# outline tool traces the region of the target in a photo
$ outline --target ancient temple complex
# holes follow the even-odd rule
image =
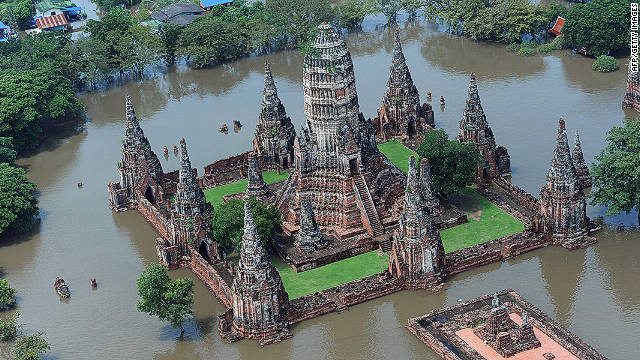
[[[583,189],[591,188],[592,182],[589,170],[587,165],[585,161],[580,142],[578,131],[576,130],[575,134],[574,143],[574,147],[572,156],[578,177],[580,179]]]
[[[586,215],[586,202],[581,181],[578,175],[569,147],[564,120],[560,118],[557,139],[557,143],[551,163],[551,167],[547,175],[546,185],[541,189],[540,198],[541,214],[548,219],[553,230],[553,237],[564,243],[579,243],[587,237],[589,221]]]
[[[496,146],[495,138],[486,118],[485,114],[480,101],[475,73],[471,73],[470,78],[470,82],[466,104],[460,124],[460,131],[458,137],[458,141],[463,142],[472,142],[476,145],[484,160],[485,164],[478,168],[477,180],[481,182],[504,175],[510,175],[510,158],[506,148],[500,146]]]
[[[377,236],[384,233],[386,227],[397,222],[397,215],[402,199],[404,174],[392,164],[377,148],[373,128],[360,112],[351,56],[340,34],[331,26],[325,23],[319,26],[317,34],[312,44],[315,51],[305,55],[303,72],[304,102],[306,119],[305,124],[295,143],[295,165],[290,178],[285,185],[277,203],[283,216],[283,228],[287,234],[296,233],[300,220],[300,206],[302,197],[309,197],[317,223],[327,235],[342,240],[363,234]]]
[[[638,71],[632,71],[632,65],[630,61],[628,69],[627,88],[623,102],[622,107],[626,109],[633,109],[640,112],[640,79]]]
[[[420,105],[419,92],[414,84],[403,53],[398,30],[396,29],[394,35],[394,47],[389,79],[388,79],[386,91],[383,97],[381,107],[378,111],[378,115],[373,121],[376,132],[376,136],[379,142],[384,142],[391,138],[406,139],[414,135],[419,134],[434,126],[434,113],[430,104],[425,103]]]
[[[424,289],[429,288],[441,282],[443,278],[443,274],[445,254],[439,231],[432,221],[428,205],[423,197],[425,185],[418,176],[414,157],[410,156],[407,183],[405,191],[403,207],[399,222],[400,224],[394,235],[392,251],[389,257],[389,272],[395,277],[402,279],[406,287],[410,289]]]
[[[277,341],[290,336],[288,329],[287,311],[289,304],[289,298],[277,270],[272,264],[259,236],[249,201],[245,201],[244,230],[240,259],[233,280],[232,292],[233,312],[232,331],[241,337],[259,340],[263,343]]]
[[[290,118],[286,114],[285,108],[278,97],[277,90],[272,75],[270,65],[265,62],[265,83],[263,94],[262,105],[258,123],[255,130],[254,151],[258,156],[262,157],[263,164],[263,168],[272,170],[287,169],[291,166],[293,159],[293,151],[294,139],[296,135],[295,130]]]

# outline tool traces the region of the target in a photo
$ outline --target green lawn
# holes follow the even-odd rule
[[[489,241],[505,236],[520,232],[524,230],[524,224],[480,195],[469,186],[465,191],[463,196],[457,198],[453,201],[457,207],[464,211],[468,216],[469,222],[440,232],[444,247],[447,253],[471,246]]]
[[[480,195],[469,186],[460,197],[451,197],[454,204],[468,215],[469,222],[440,232],[446,252],[450,252],[519,232],[524,231],[524,224],[507,213]],[[381,152],[388,157],[390,161],[404,172],[408,172],[408,158],[412,155],[419,159],[417,154],[395,141],[389,141],[378,146]]]
[[[272,262],[277,267],[283,282],[285,288],[291,300],[314,292],[319,291],[378,273],[387,268],[388,264],[388,255],[379,256],[376,250],[363,254],[349,258],[307,271],[297,273],[293,270],[277,256],[272,256]]]
[[[392,140],[378,145],[378,149],[395,165],[400,169],[406,173],[408,170],[408,160],[411,155],[415,156],[418,162],[419,157],[416,153],[409,149],[404,146],[396,141]]]
[[[245,179],[231,183],[208,189],[204,191],[207,201],[211,203],[215,208],[223,203],[223,196],[245,191],[247,186],[248,181]],[[266,171],[262,173],[265,183],[269,184],[285,180],[289,177],[289,172],[282,172],[279,174],[274,171]]]

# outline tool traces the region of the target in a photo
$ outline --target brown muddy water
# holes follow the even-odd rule
[[[176,144],[185,136],[193,163],[199,168],[219,158],[239,153],[249,148],[260,105],[265,57],[255,57],[207,70],[195,71],[182,67],[156,78],[79,96],[87,108],[89,121],[77,131],[69,131],[44,145],[38,153],[20,160],[28,170],[28,177],[39,185],[41,222],[30,234],[4,241],[0,246],[0,265],[5,276],[19,292],[18,307],[26,333],[43,330],[52,347],[51,359],[439,359],[404,328],[409,317],[504,288],[512,288],[611,359],[630,360],[640,359],[640,282],[640,235],[635,214],[603,219],[611,225],[598,234],[599,243],[585,250],[570,251],[556,247],[538,250],[503,263],[492,264],[448,279],[446,289],[434,294],[405,291],[293,326],[293,339],[263,348],[250,340],[227,345],[218,335],[216,315],[224,309],[196,278],[195,319],[188,324],[184,341],[177,340],[179,332],[152,317],[136,311],[136,279],[147,263],[155,262],[154,231],[137,212],[113,213],[107,206],[107,182],[117,178],[116,163],[120,158],[120,141],[123,135],[124,96],[130,93],[143,128],[166,171],[178,168],[172,153],[168,162],[162,158],[162,147]],[[436,123],[454,137],[465,104],[469,71],[477,72],[482,103],[498,142],[510,150],[514,182],[536,195],[543,184],[552,155],[558,118],[565,117],[570,134],[579,127],[585,157],[589,163],[604,145],[605,131],[624,120],[621,102],[624,93],[626,72],[603,74],[591,71],[591,60],[561,52],[528,58],[518,57],[498,45],[480,44],[436,31],[428,25],[403,26],[401,33],[406,58],[421,94],[431,91],[434,99],[447,98],[444,112],[436,105]],[[354,62],[361,109],[367,117],[373,117],[386,87],[393,39],[387,31],[371,27],[366,32],[346,36]],[[272,67],[279,93],[289,115],[299,127],[303,118],[301,56],[296,52],[280,52],[266,57]],[[72,291],[70,300],[61,302],[51,286],[57,275],[64,276]],[[217,133],[217,128],[236,119],[245,124],[240,133]],[[602,216],[604,209],[589,207],[589,216]],[[96,277],[99,289],[91,290],[88,278]],[[193,276],[187,270],[177,270],[171,276]],[[9,357],[7,347],[0,348],[0,357]],[[84,188],[77,189],[76,182],[84,181]]]

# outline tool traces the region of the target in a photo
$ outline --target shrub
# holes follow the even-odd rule
[[[15,339],[17,335],[18,331],[17,319],[19,315],[18,311],[8,320],[4,321],[0,320],[0,341],[11,341]]]
[[[566,38],[563,36],[557,36],[552,40],[551,44],[553,44],[555,49],[558,50],[568,47],[566,45]]]
[[[547,54],[552,52],[555,48],[554,44],[550,43],[546,43],[539,46],[537,49],[539,53]]]
[[[509,52],[510,51],[514,52],[520,50],[521,46],[521,45],[517,43],[514,43],[507,45],[506,48]]]
[[[520,49],[517,54],[520,56],[533,56],[537,54],[537,50],[534,48],[524,47]]]
[[[0,310],[4,310],[11,307],[15,304],[15,298],[16,290],[10,287],[6,279],[0,279]]]
[[[593,70],[601,72],[611,72],[617,70],[619,67],[617,60],[613,57],[606,55],[600,55],[594,60],[592,67]]]
[[[521,44],[521,48],[534,48],[538,46],[538,43],[534,40],[528,40],[530,41],[526,41]]]

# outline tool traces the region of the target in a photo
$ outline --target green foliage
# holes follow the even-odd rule
[[[426,132],[424,140],[417,151],[420,158],[428,158],[430,162],[434,189],[438,193],[444,196],[461,193],[467,186],[472,184],[475,178],[477,171],[477,167],[483,163],[482,157],[473,143],[462,143],[455,141],[448,140],[446,132],[441,129]]]
[[[386,17],[389,24],[395,24],[397,21],[397,15],[399,11],[403,8],[403,2],[398,0],[375,0],[375,6],[376,12],[380,12]]]
[[[509,51],[514,52],[520,50],[521,46],[521,44],[517,43],[512,43],[508,45],[507,44],[506,49]]]
[[[557,36],[552,40],[551,44],[553,44],[555,50],[560,50],[566,47],[566,43],[565,38],[564,36]]]
[[[538,45],[538,43],[537,42],[533,40],[528,40],[530,41],[526,41],[522,42],[521,47],[522,48],[530,48],[532,49],[537,47]]]
[[[12,317],[7,320],[0,320],[0,341],[12,341],[17,337],[19,325],[17,324],[17,320],[20,314],[18,311]]]
[[[242,238],[244,231],[244,203],[236,199],[232,199],[217,208],[211,226],[211,231],[213,239],[221,246],[226,249],[231,251],[236,248],[241,246]],[[260,237],[265,246],[270,242],[276,232],[281,230],[281,215],[278,209],[272,205],[266,206],[252,197],[249,200],[251,204],[255,222],[257,226]]]
[[[109,79],[112,75],[112,70],[109,65],[109,55],[106,45],[95,37],[84,37],[77,40],[75,45],[79,51],[79,55],[77,59],[82,65],[82,70],[89,85],[93,87],[98,83]]]
[[[9,286],[7,279],[0,279],[0,310],[5,310],[15,305],[16,300],[15,295],[17,291]]]
[[[75,95],[71,82],[65,78],[59,69],[47,64],[43,64],[39,69],[31,70],[0,70],[0,124],[0,136],[13,138],[17,151],[35,147],[38,143],[37,137],[41,132],[40,123],[44,121],[60,122],[80,114],[83,108]]]
[[[194,300],[193,289],[194,284],[192,280],[187,278],[172,280],[169,277],[165,268],[155,263],[148,266],[140,276],[137,281],[138,289],[138,295],[141,299],[137,304],[137,309],[150,315],[154,316],[158,316],[160,320],[169,322],[173,327],[181,329],[181,337],[184,332],[183,322],[192,314],[192,308]]]
[[[548,54],[555,50],[555,45],[552,43],[546,43],[541,45],[537,48],[537,50],[538,52],[544,54]]]
[[[246,29],[234,23],[228,23],[219,18],[213,17],[203,17],[195,21],[185,28],[180,36],[180,54],[186,56],[191,65],[196,68],[202,68],[212,64],[216,64],[235,59],[248,54],[248,48],[249,38]]]
[[[537,49],[528,47],[523,47],[516,53],[520,56],[533,56],[537,54]]]
[[[120,5],[127,5],[128,1],[126,0],[95,0],[95,2],[101,9],[106,11],[110,11],[114,9],[121,9]]]
[[[621,50],[629,49],[630,0],[594,0],[583,4],[577,4],[568,12],[562,32],[567,38],[568,45],[573,48],[581,49],[585,48],[587,54],[594,56],[602,55]]]
[[[236,199],[232,199],[215,208],[214,220],[211,224],[211,233],[214,240],[222,247],[228,250],[233,250],[241,241],[243,233],[243,228],[244,206],[242,201]]]
[[[128,10],[117,7],[110,11],[98,21],[92,19],[87,21],[87,29],[91,34],[91,38],[99,41],[102,45],[94,45],[100,54],[106,49],[106,59],[108,69],[117,70],[122,74],[128,70],[140,76],[146,66],[152,64],[159,58],[162,42],[158,37],[151,33],[151,29],[137,24]]]
[[[17,153],[14,149],[13,143],[13,139],[10,137],[0,137],[0,163],[7,163],[13,166]]]
[[[288,45],[294,47],[307,40],[309,30],[324,22],[337,23],[337,19],[336,12],[329,1],[323,0],[266,0],[265,10],[276,20],[280,30],[287,40]]]
[[[13,9],[13,16],[18,29],[23,30],[27,29],[35,14],[35,8],[34,3],[30,0],[20,0],[15,2],[15,6]]]
[[[40,360],[42,355],[47,352],[50,348],[50,346],[43,336],[43,333],[37,333],[37,334],[26,336],[20,336],[17,341],[15,346],[14,351],[15,360]]]
[[[592,65],[592,69],[596,71],[603,72],[611,72],[617,70],[619,67],[617,60],[613,57],[606,55],[599,55],[594,61]]]
[[[424,6],[425,2],[424,0],[399,0],[400,6],[401,4],[401,9],[403,10],[409,15],[408,18],[410,21],[416,19],[418,14],[418,10],[419,10]]]
[[[167,64],[171,64],[175,63],[176,53],[181,32],[182,32],[182,26],[174,24],[165,24],[160,27],[159,32],[160,38],[162,42],[164,50],[164,54],[165,60]]]
[[[640,162],[640,117],[633,120],[627,120],[623,127],[614,127],[608,131],[606,147],[595,157],[595,161],[592,166],[591,173],[593,180],[593,188],[589,195],[591,199],[591,205],[607,206],[607,215],[615,215],[623,211],[628,213],[634,209],[640,211]]]
[[[339,17],[339,22],[341,27],[352,30],[355,29],[360,28],[365,17],[375,12],[376,9],[374,0],[342,0],[335,6]]]
[[[35,216],[39,213],[37,205],[37,201],[34,196],[36,185],[26,179],[24,169],[11,166],[6,163],[0,163],[0,235],[8,233],[19,233],[27,231],[33,226]]]

